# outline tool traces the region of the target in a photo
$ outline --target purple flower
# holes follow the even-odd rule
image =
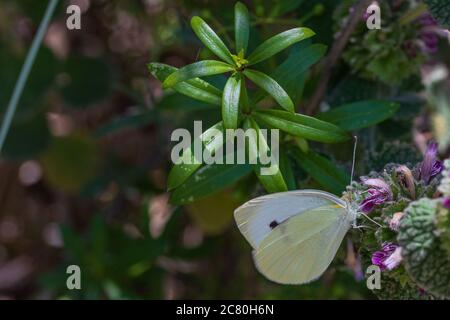
[[[423,288],[419,287],[419,295],[423,296],[427,294],[427,291]]]
[[[365,21],[367,21],[369,17],[373,14],[372,10],[369,11],[369,7],[371,9],[372,5],[373,7],[374,5],[379,6],[378,1],[373,1],[371,4],[363,14],[362,19]],[[350,13],[352,13],[354,12],[354,8],[352,7],[350,11]]]
[[[365,213],[370,213],[376,205],[379,205],[392,200],[392,193],[387,183],[381,179],[371,178],[373,179],[364,179],[363,182],[366,186],[370,187],[366,192],[370,195],[362,201],[360,205],[360,210]]]
[[[419,170],[420,174],[420,179],[428,185],[432,179],[443,171],[444,167],[441,161],[438,160],[437,157],[438,144],[432,141],[428,146],[422,163]]]
[[[436,26],[437,24],[436,20],[433,17],[430,13],[425,13],[418,18],[418,22],[424,27],[432,26]]]
[[[401,254],[401,247],[395,244],[388,242],[383,245],[381,250],[373,253],[371,258],[372,264],[379,266],[382,271],[387,270],[391,270],[397,267],[400,263],[402,259]]]
[[[400,165],[395,171],[397,179],[400,185],[407,189],[412,200],[416,198],[416,194],[414,180],[413,174],[409,168],[403,165]]]
[[[450,209],[450,197],[448,197],[443,200],[443,204],[444,208],[448,209],[449,211]]]
[[[426,53],[434,53],[438,51],[438,47],[440,35],[442,33],[442,29],[438,25],[438,24],[430,14],[426,13],[421,16],[417,20],[420,26],[421,26],[419,34],[419,47]]]
[[[362,18],[364,21],[368,21],[367,20],[370,16],[371,15],[367,12],[364,12]]]
[[[439,37],[435,32],[431,31],[423,31],[420,35],[420,39],[423,44],[422,48],[425,52],[430,53],[436,53],[438,50],[439,41]]]

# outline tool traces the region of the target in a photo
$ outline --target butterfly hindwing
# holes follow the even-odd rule
[[[336,205],[326,205],[293,217],[277,227],[261,242],[259,247],[253,251],[254,260],[258,270],[269,279],[275,282],[285,284],[300,284],[309,282],[319,277],[326,269],[333,259],[344,237],[350,226],[346,217],[346,212],[343,207]]]

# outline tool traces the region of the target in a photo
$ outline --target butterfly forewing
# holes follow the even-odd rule
[[[267,195],[253,199],[236,209],[234,214],[237,225],[244,236],[254,249],[257,249],[262,240],[274,229],[292,217],[299,215],[322,206],[331,205],[336,205],[345,207],[345,203],[335,196],[326,192],[315,190],[301,190]]]

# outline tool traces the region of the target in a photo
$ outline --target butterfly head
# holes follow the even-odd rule
[[[341,199],[345,202],[345,207],[347,211],[347,219],[352,226],[356,226],[356,221],[358,217],[359,217],[361,213],[360,212],[359,207],[356,202],[352,200],[350,193],[347,192],[346,191]]]
[[[357,225],[357,218],[358,218],[360,214],[357,209],[357,208],[349,206],[348,209],[348,220],[350,224],[354,227],[358,226]]]

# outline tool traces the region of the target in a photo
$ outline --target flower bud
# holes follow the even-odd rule
[[[414,200],[416,199],[416,193],[414,179],[413,175],[411,171],[407,166],[401,165],[396,170],[396,176],[397,180],[401,186],[407,189],[411,199]]]
[[[389,225],[390,229],[394,231],[398,231],[399,227],[399,224],[401,219],[404,215],[404,213],[402,212],[398,212],[396,213],[395,213],[389,223]]]

